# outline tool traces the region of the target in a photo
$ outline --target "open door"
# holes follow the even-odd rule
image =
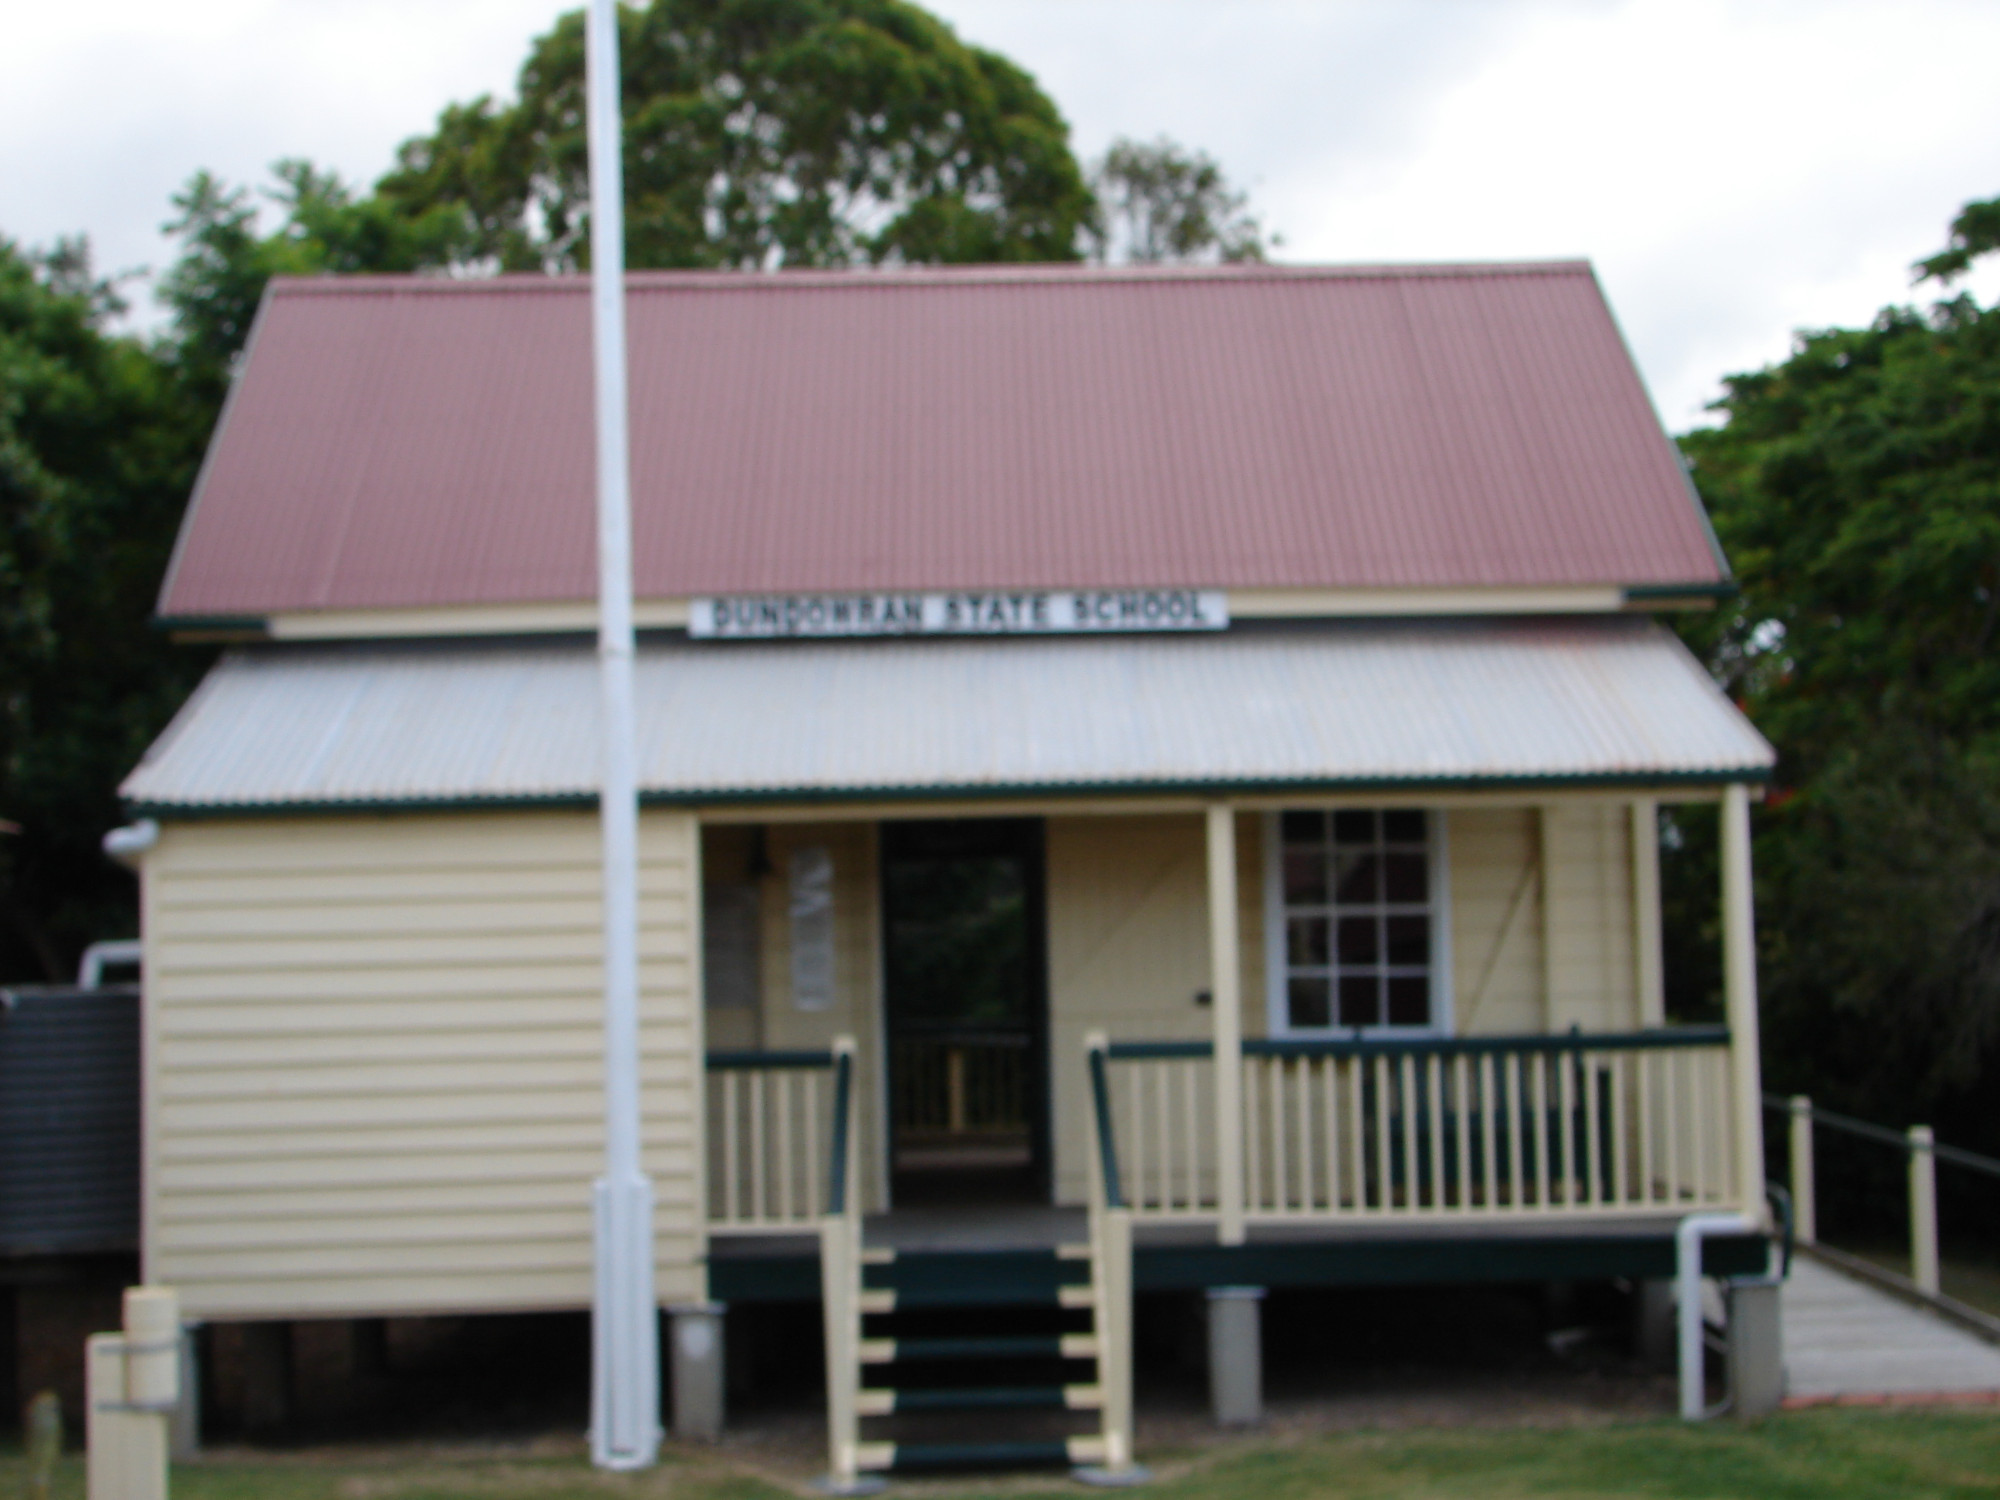
[[[1049,1201],[1048,1092],[1043,827],[1037,818],[893,822],[882,825],[883,913],[893,1195],[897,1206]]]

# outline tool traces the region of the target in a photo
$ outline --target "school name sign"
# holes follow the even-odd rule
[[[950,635],[1013,635],[1220,630],[1228,625],[1227,595],[1219,590],[1055,590],[714,597],[692,600],[688,633],[700,639]]]

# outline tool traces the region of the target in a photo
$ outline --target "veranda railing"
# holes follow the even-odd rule
[[[1250,1220],[1589,1214],[1739,1205],[1728,1030],[1721,1027],[1680,1027],[1639,1033],[1407,1039],[1245,1040],[1241,1082],[1244,1210]],[[1104,1110],[1110,1166],[1136,1219],[1209,1219],[1219,1215],[1213,1052],[1209,1042],[1106,1042],[1091,1066],[1106,1073]]]
[[[732,1232],[805,1232],[815,1229],[829,1205],[828,1147],[843,1120],[842,1058],[851,1069],[851,1043],[848,1051],[837,1048],[824,1051],[715,1051],[708,1054],[708,1208],[711,1227]]]

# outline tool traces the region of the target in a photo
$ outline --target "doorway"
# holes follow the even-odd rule
[[[882,825],[884,964],[893,1201],[899,1206],[1048,1201],[1047,1016],[1043,826],[1038,818],[890,822]]]

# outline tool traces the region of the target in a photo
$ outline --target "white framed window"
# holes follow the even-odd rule
[[[1450,1029],[1450,977],[1444,815],[1439,810],[1415,808],[1296,809],[1267,815],[1264,832],[1268,1027],[1272,1036],[1374,1034],[1447,1034]]]

